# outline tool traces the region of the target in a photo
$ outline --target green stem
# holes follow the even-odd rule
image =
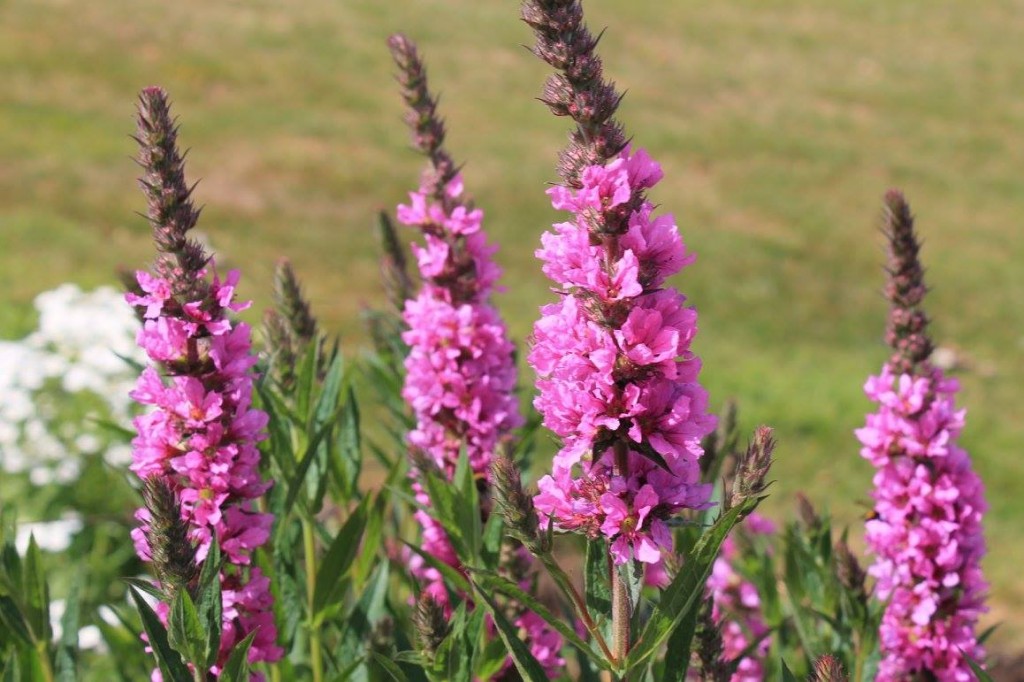
[[[628,587],[622,574],[616,568],[613,558],[609,553],[609,576],[612,592],[612,641],[614,656],[623,665],[628,655],[630,646],[630,623],[632,607]],[[620,441],[615,443],[614,450],[613,475],[621,477],[626,477],[628,473],[628,450],[625,444]],[[621,682],[626,682],[628,674],[624,671],[620,677]]]
[[[39,654],[44,680],[44,682],[54,682],[54,675],[46,642],[38,642],[36,648]]]
[[[585,627],[597,643],[602,652],[610,663],[614,666],[618,663],[609,648],[599,629],[589,613],[584,599],[555,559],[553,555],[549,553],[541,557],[549,573],[556,583],[574,604],[577,614],[583,622]]]
[[[307,599],[309,626],[310,652],[310,660],[313,682],[322,682],[323,677],[321,647],[320,630],[313,623],[314,598],[316,582],[316,565],[314,523],[313,519],[303,519],[302,523],[306,573]]]

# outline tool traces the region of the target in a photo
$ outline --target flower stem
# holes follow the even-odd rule
[[[612,556],[609,554],[610,581],[612,593],[612,642],[615,659],[624,665],[629,651],[630,641],[630,619],[632,607],[630,602],[629,589],[622,574],[617,570]],[[614,455],[613,476],[627,477],[628,472],[628,451],[625,443],[619,441],[614,444]],[[626,678],[624,673],[620,679],[625,682]]]
[[[310,661],[313,682],[322,682],[323,676],[320,632],[313,622],[314,598],[316,582],[316,562],[314,528],[312,519],[303,519],[302,523],[306,573],[309,636],[310,646]]]
[[[602,652],[611,664],[618,664],[600,631],[590,614],[584,599],[552,554],[549,552],[539,557],[558,586],[562,589],[563,593],[569,596],[575,606],[577,614],[583,622],[585,627],[597,643]]]

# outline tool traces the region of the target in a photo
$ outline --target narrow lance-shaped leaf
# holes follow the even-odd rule
[[[530,651],[527,645],[519,638],[516,630],[486,591],[474,583],[475,592],[485,605],[493,620],[500,637],[507,647],[514,664],[526,682],[547,682],[548,677],[543,668]]]
[[[148,641],[164,679],[168,682],[192,682],[192,676],[179,655],[169,644],[166,630],[153,610],[137,590],[130,586],[129,590],[139,612]]]
[[[367,521],[367,508],[369,499],[367,496],[353,512],[339,531],[324,557],[316,577],[313,602],[313,618],[333,599],[335,591],[352,564],[359,550],[360,544]]]
[[[603,668],[609,668],[608,662],[587,643],[582,640],[569,622],[553,613],[541,602],[534,596],[523,590],[516,584],[504,577],[485,572],[474,572],[472,580],[482,588],[492,593],[500,593],[517,601],[523,606],[534,612],[565,637],[566,641],[580,649],[586,656]]]
[[[683,619],[703,597],[705,583],[724,540],[735,525],[755,508],[759,500],[750,497],[723,514],[700,538],[672,583],[663,591],[661,600],[653,611],[649,620],[628,657],[627,669],[632,669],[654,653],[672,633]]]

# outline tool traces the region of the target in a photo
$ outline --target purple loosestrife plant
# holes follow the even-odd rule
[[[428,89],[426,71],[413,42],[399,33],[387,41],[399,70],[398,79],[408,108],[406,120],[411,130],[414,147],[430,160],[418,190],[410,194],[410,204],[398,206],[397,221],[422,232],[425,244],[412,246],[423,285],[416,297],[405,302],[403,319],[408,327],[402,337],[409,347],[403,396],[411,406],[417,423],[407,438],[418,459],[423,456],[450,481],[461,453],[464,449],[485,505],[489,504],[491,464],[497,450],[510,442],[513,430],[523,424],[515,398],[516,378],[514,351],[505,324],[489,300],[500,272],[492,257],[496,249],[488,243],[482,227],[483,213],[464,196],[461,174],[444,148],[445,128],[436,111],[437,103]],[[524,632],[532,652],[552,678],[565,666],[560,654],[561,638],[546,622],[528,610],[519,609],[513,624]],[[414,513],[423,530],[422,551],[463,571],[452,543],[441,524],[423,509]],[[412,562],[414,576],[427,583],[425,590],[435,602],[449,608],[448,593],[440,573],[417,557]],[[411,472],[417,502],[430,507],[430,496],[417,481],[421,474],[415,463]],[[527,590],[531,582],[528,577],[522,587]],[[503,672],[512,669],[508,661]]]
[[[892,304],[886,338],[894,353],[879,375],[868,379],[864,392],[879,406],[857,433],[862,455],[874,465],[874,517],[866,525],[866,540],[876,559],[868,572],[877,579],[876,596],[888,601],[879,630],[883,658],[877,679],[882,682],[914,680],[965,681],[975,679],[966,657],[979,660],[985,655],[974,634],[988,588],[979,565],[985,550],[981,518],[986,509],[982,484],[972,468],[968,454],[955,443],[963,427],[965,411],[954,406],[958,384],[929,362],[932,346],[926,330],[928,320],[920,305],[926,291],[910,209],[899,191],[890,191],[885,198],[885,228],[889,242],[888,284],[885,293]]]
[[[271,485],[260,477],[258,443],[268,417],[251,406],[255,357],[250,351],[250,329],[246,324],[233,322],[229,315],[250,305],[234,301],[239,275],[233,270],[222,280],[201,245],[187,237],[199,217],[184,179],[183,162],[176,145],[177,130],[164,91],[154,87],[141,92],[138,116],[139,163],[146,173],[139,181],[149,200],[148,213],[159,253],[152,274],[141,270],[136,276],[142,294],[128,293],[128,302],[144,311],[144,323],[137,340],[152,361],[140,377],[131,397],[151,410],[136,419],[132,469],[143,481],[160,480],[176,497],[199,563],[204,561],[214,535],[226,559],[220,577],[224,618],[216,673],[233,646],[254,631],[249,662],[278,661],[283,651],[277,647],[269,581],[252,562],[252,552],[267,541],[273,516],[257,512],[255,502]],[[139,556],[148,561],[153,558],[149,512],[145,507],[136,514],[142,525],[132,533]],[[161,603],[156,610],[165,620],[170,606]]]
[[[562,183],[548,191],[555,209],[569,212],[570,218],[543,235],[538,255],[561,300],[543,308],[535,327],[529,361],[538,374],[536,405],[547,427],[564,440],[550,474],[540,479],[536,506],[561,529],[607,540],[614,565],[635,561],[657,567],[674,545],[668,521],[683,510],[707,508],[711,488],[700,481],[701,438],[715,429],[715,419],[706,412],[707,394],[697,380],[701,361],[689,350],[698,317],[679,292],[665,285],[667,278],[694,260],[686,251],[671,214],[657,214],[645,193],[662,179],[662,169],[642,150],[631,150],[614,115],[621,96],[602,76],[602,62],[594,51],[597,41],[584,26],[580,2],[565,0],[527,0],[521,14],[538,36],[534,53],[559,71],[548,79],[542,99],[556,115],[571,117],[576,124],[558,165]],[[615,656],[620,659],[628,651],[630,603],[622,578],[612,577]]]

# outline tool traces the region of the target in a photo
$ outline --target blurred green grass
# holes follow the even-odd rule
[[[993,583],[993,621],[1008,621],[996,639],[1004,647],[1024,644],[1024,587],[1015,574],[1024,557],[1018,522],[1024,512],[1021,403],[1024,371],[1023,185],[1017,180],[1024,163],[1024,21],[1015,2],[731,0],[727,2],[593,0],[586,5],[592,27],[610,27],[601,44],[608,74],[629,92],[620,113],[634,139],[664,164],[666,178],[653,197],[677,217],[685,239],[700,259],[675,281],[701,311],[700,353],[714,404],[738,396],[745,429],[762,422],[776,426],[781,444],[770,512],[789,515],[795,491],[804,490],[843,521],[858,526],[871,476],[851,434],[868,406],[859,387],[883,362],[882,239],[876,223],[881,193],[892,184],[907,191],[924,237],[934,336],[964,357],[962,404],[970,409],[964,440],[989,488],[987,572]],[[403,200],[422,164],[409,150],[384,39],[398,29],[419,41],[450,127],[449,148],[466,166],[467,186],[483,208],[506,275],[498,302],[518,339],[525,339],[540,303],[552,299],[532,252],[554,216],[543,193],[568,126],[534,100],[548,71],[521,46],[532,41],[514,2],[328,0],[142,3],[125,0],[0,0],[0,337],[17,337],[32,325],[32,296],[67,280],[89,286],[112,281],[116,267],[137,268],[152,259],[141,195],[134,189],[133,103],[139,88],[158,83],[171,91],[204,214],[200,225],[225,267],[244,267],[243,292],[266,308],[274,260],[291,257],[321,318],[354,350],[367,342],[357,318],[363,305],[381,305],[372,223],[375,211]]]

